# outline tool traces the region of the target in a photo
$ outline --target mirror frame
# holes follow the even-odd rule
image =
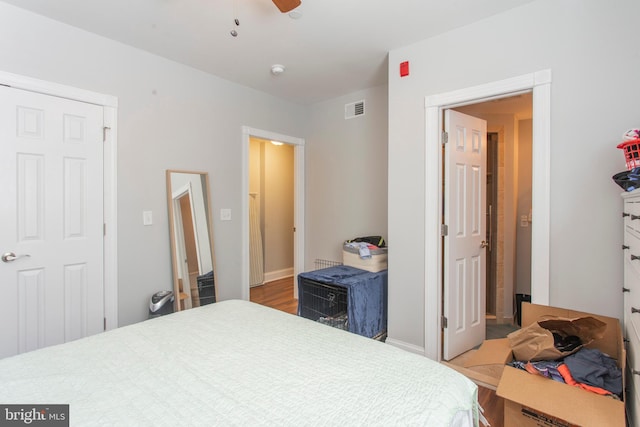
[[[203,172],[188,170],[168,169],[165,173],[167,194],[168,218],[170,241],[170,245],[172,264],[173,289],[174,293],[174,311],[179,311],[183,310],[181,303],[187,297],[180,292],[180,286],[178,274],[177,246],[175,228],[175,221],[173,191],[171,178],[174,173],[199,175],[204,178],[204,182],[207,200],[206,206],[207,210],[208,235],[212,266],[214,283],[215,303],[219,298],[216,261],[214,247],[213,218],[212,213],[211,190],[208,172]]]

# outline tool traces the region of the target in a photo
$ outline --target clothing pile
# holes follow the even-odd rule
[[[386,243],[381,236],[369,236],[365,237],[359,237],[351,240],[347,240],[344,245],[346,247],[357,249],[361,259],[371,259],[372,257],[371,251],[386,247]]]
[[[560,360],[545,360],[532,362],[528,361],[512,361],[509,365],[526,371],[532,374],[539,375],[602,395],[621,400],[622,396],[622,373],[615,360],[597,349],[582,348],[576,352]]]

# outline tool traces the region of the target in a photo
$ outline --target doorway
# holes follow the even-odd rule
[[[550,190],[549,179],[551,70],[542,70],[537,72],[490,83],[426,97],[425,196],[425,329],[424,352],[426,356],[436,360],[442,360],[442,331],[445,325],[442,313],[443,294],[442,290],[443,258],[441,241],[443,204],[442,199],[443,177],[442,160],[442,135],[443,123],[442,114],[444,110],[491,100],[508,97],[532,91],[533,100],[532,177],[532,215],[533,221],[531,227],[531,293],[533,302],[544,305],[549,303],[549,214]]]
[[[242,267],[242,298],[250,301],[250,289],[252,284],[272,280],[280,275],[287,275],[295,277],[304,269],[304,139],[247,127],[243,127],[243,152],[242,243],[243,248]],[[261,142],[264,151],[280,148],[292,151],[291,177],[287,179],[293,188],[293,222],[277,222],[290,225],[284,226],[293,237],[293,256],[292,269],[277,269],[272,276],[266,275],[263,279],[252,277],[251,270],[252,252],[261,254],[260,247],[254,244],[253,251],[251,243],[251,230],[260,227],[260,221],[255,221],[252,228],[251,210],[258,210],[261,205],[263,211],[269,210],[265,206],[267,200],[262,201],[260,186],[252,185],[251,171],[252,167],[251,144],[252,140]],[[292,287],[293,297],[297,299],[297,287]],[[262,257],[263,269],[268,261],[267,257]],[[273,145],[271,141],[282,143],[282,147]],[[266,239],[268,233],[262,233],[261,239]],[[281,204],[277,198],[272,201],[277,205]],[[275,236],[282,232],[275,231]],[[277,188],[282,186],[276,183]]]
[[[249,175],[250,265],[250,282],[252,301],[255,294],[259,293],[264,297],[269,297],[276,281],[291,290],[291,299],[293,289],[292,285],[293,281],[294,201],[293,180],[294,162],[294,146],[277,141],[272,141],[251,137],[249,159],[250,166]]]
[[[444,237],[445,247],[443,287],[445,318],[450,320],[448,326],[443,329],[444,350],[443,359],[449,360],[480,344],[488,335],[497,338],[496,334],[504,334],[513,330],[515,291],[518,272],[528,272],[529,277],[520,274],[520,288],[530,296],[530,239],[520,230],[529,229],[531,202],[531,123],[532,98],[531,91],[519,94],[444,110],[446,114],[458,113],[486,124],[486,133],[478,141],[486,141],[486,146],[478,149],[486,154],[486,160],[470,169],[483,171],[486,182],[478,196],[484,206],[481,231],[482,246],[472,246],[471,251],[474,256],[469,260],[457,257],[450,259],[449,255],[459,253],[458,246],[466,244],[463,235],[458,232],[456,236]],[[458,229],[451,218],[468,218],[473,220],[474,204],[470,202],[460,207],[454,197],[447,198],[449,192],[445,192],[444,206],[445,218],[452,232]],[[445,146],[450,152],[445,159],[462,150],[462,145],[456,141],[460,137],[452,134]],[[454,164],[445,163],[445,189],[456,186],[457,174],[446,173]],[[482,276],[476,274],[462,282],[460,274],[445,274],[452,269],[478,270]],[[466,298],[477,293],[482,294],[469,303]],[[482,308],[470,310],[482,301],[487,301]],[[464,164],[461,159],[455,162],[456,171]],[[465,286],[466,292],[455,292],[461,286]],[[475,315],[479,310],[485,310],[479,319]],[[472,189],[464,192],[469,198],[473,193]],[[458,212],[445,213],[457,209],[463,209]],[[445,115],[445,131],[448,123]],[[456,294],[462,301],[457,303]],[[460,133],[458,124],[455,132]],[[518,222],[520,216],[525,218]]]
[[[486,220],[487,228],[486,311],[488,328],[492,325],[505,325],[513,323],[515,306],[515,293],[531,295],[531,219],[532,159],[531,154],[533,101],[531,91],[510,96],[453,108],[457,111],[487,120],[487,175]]]

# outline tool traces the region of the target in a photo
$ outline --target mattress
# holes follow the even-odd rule
[[[378,426],[403,425],[436,427],[477,425],[477,387],[460,373],[426,358],[367,338],[245,301],[230,300],[183,311],[63,344],[0,360],[0,403],[5,404],[69,404],[71,426],[317,426]]]

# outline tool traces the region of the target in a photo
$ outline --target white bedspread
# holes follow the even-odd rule
[[[477,387],[458,373],[436,362],[377,341],[244,301],[233,300],[214,304],[154,319],[69,343],[0,360],[0,404],[70,404],[71,426],[140,426],[388,426],[397,425],[433,427],[459,425],[477,425]]]

